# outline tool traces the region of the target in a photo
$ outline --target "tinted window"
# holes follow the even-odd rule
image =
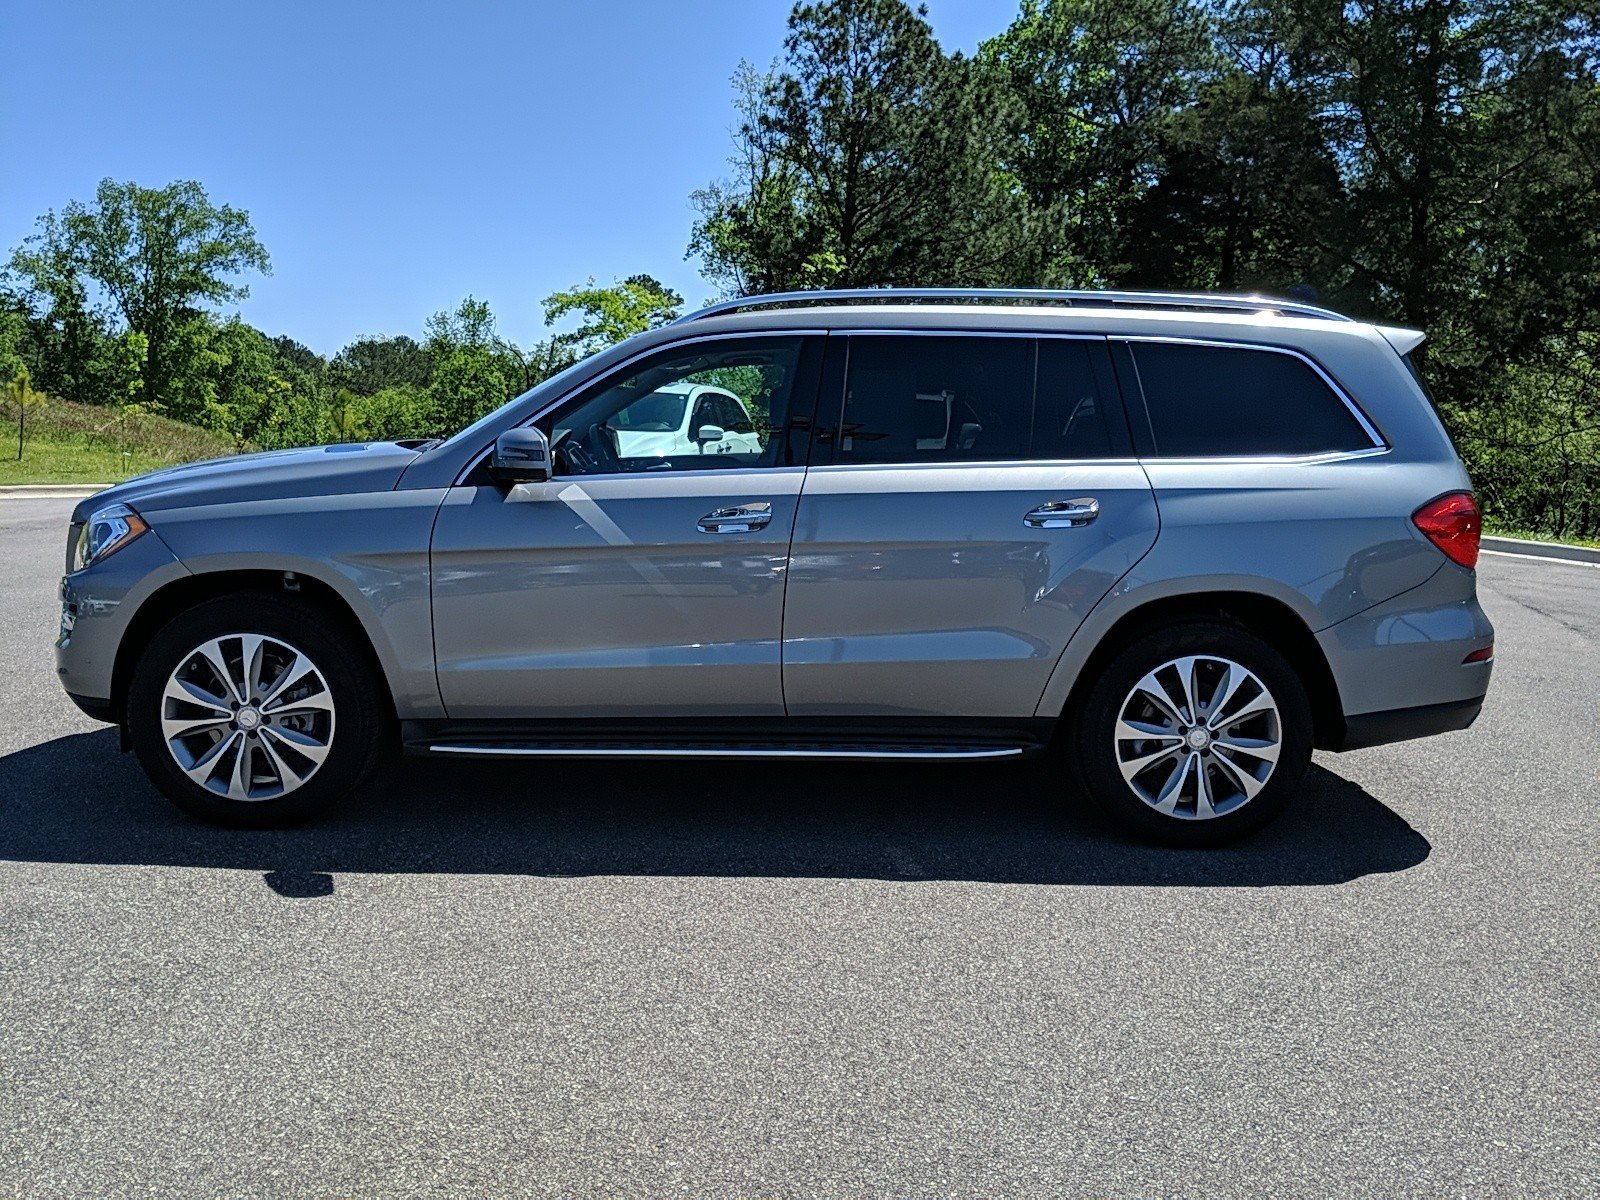
[[[839,461],[859,463],[1028,459],[1092,459],[1130,455],[1132,450],[1105,342],[1101,339],[958,336],[857,336],[850,338],[846,395]]]
[[[849,339],[849,358],[839,450],[840,462],[978,461],[1027,458],[1032,400],[1035,350],[1032,338],[914,336],[857,336]]]
[[[817,340],[792,337],[712,340],[669,349],[610,377],[540,424],[551,438],[557,476],[803,464],[821,351]],[[717,425],[729,436],[703,443],[697,436],[702,425]],[[686,426],[682,418],[696,384],[719,390],[699,392]]]
[[[1132,347],[1158,457],[1297,455],[1368,448],[1373,444],[1344,403],[1306,362],[1289,354],[1239,348],[1159,343],[1134,343]]]
[[[672,391],[662,390],[650,394],[630,404],[615,415],[610,424],[615,428],[649,432],[665,432],[677,429],[681,423],[688,396],[687,391]]]
[[[717,415],[717,422],[730,432],[747,432],[752,427],[735,400],[724,395],[716,399],[714,409]]]
[[[1132,452],[1104,341],[1100,340],[1049,338],[1040,340],[1031,457],[1038,459],[1091,459],[1124,456]]]

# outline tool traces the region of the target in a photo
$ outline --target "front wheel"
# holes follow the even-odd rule
[[[177,806],[202,820],[229,826],[262,827],[292,823],[321,811],[359,785],[377,763],[388,722],[388,705],[374,671],[321,610],[297,598],[243,594],[205,602],[176,616],[145,648],[130,683],[126,717],[132,746],[149,778]]]
[[[1090,796],[1112,817],[1140,834],[1178,846],[1216,846],[1256,831],[1278,815],[1298,791],[1310,759],[1312,728],[1310,704],[1300,679],[1281,654],[1257,636],[1231,626],[1195,624],[1153,631],[1123,649],[1094,683],[1074,721],[1073,749]]]

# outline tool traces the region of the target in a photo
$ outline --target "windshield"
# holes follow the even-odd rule
[[[615,413],[609,423],[612,427],[623,430],[658,432],[672,431],[679,428],[687,402],[687,393],[659,391],[642,398]]]

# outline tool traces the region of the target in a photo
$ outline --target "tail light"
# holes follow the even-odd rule
[[[1445,495],[1426,504],[1414,513],[1412,519],[1417,528],[1451,560],[1466,568],[1474,568],[1479,556],[1481,517],[1476,501],[1470,493],[1458,492]]]

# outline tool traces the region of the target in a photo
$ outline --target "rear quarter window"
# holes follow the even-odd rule
[[[1295,355],[1251,348],[1151,342],[1131,344],[1157,457],[1293,456],[1367,449],[1374,444],[1348,407],[1314,368]]]

